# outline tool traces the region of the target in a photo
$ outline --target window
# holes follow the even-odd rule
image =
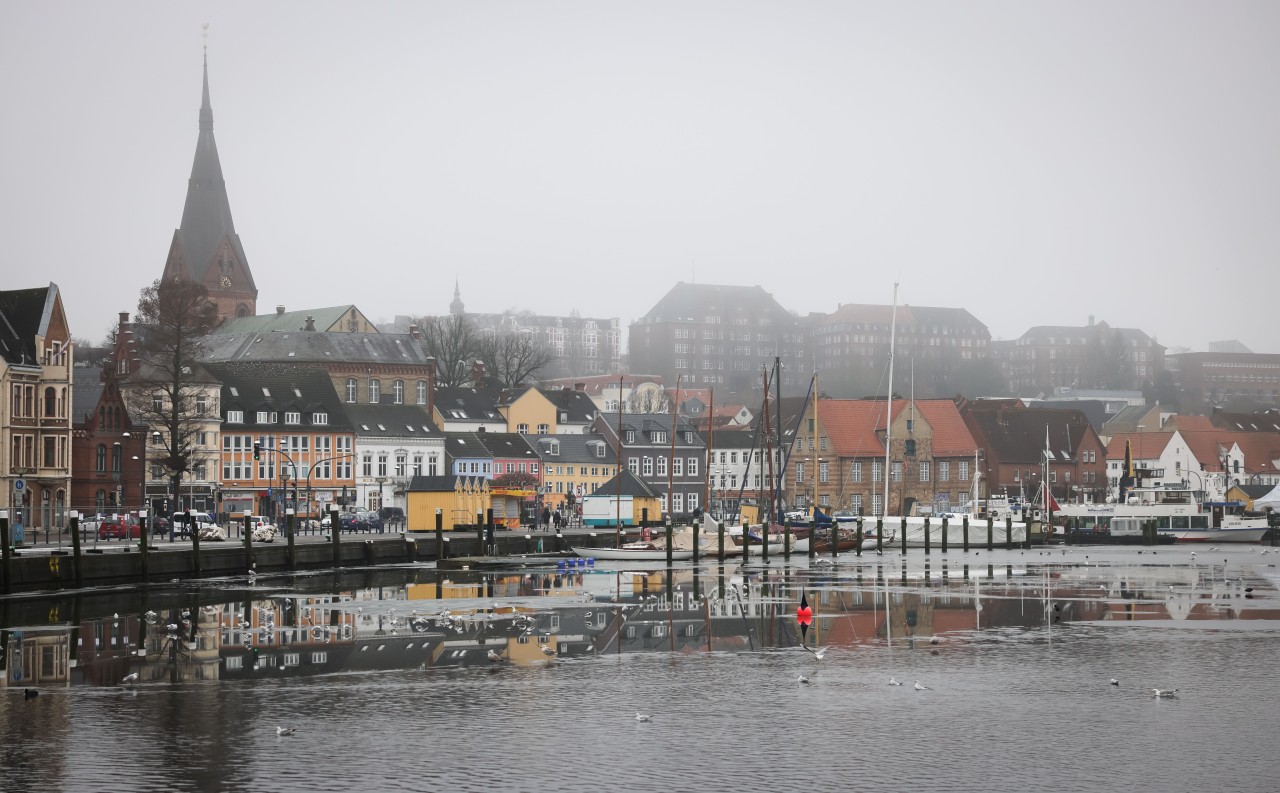
[[[863,482],[863,471],[861,462],[853,462],[850,467],[851,473],[851,482]]]
[[[872,500],[872,515],[883,515],[883,497],[879,494],[874,494]]]
[[[656,461],[656,476],[667,476],[667,458],[663,457],[658,457]]]
[[[938,481],[945,482],[949,481],[949,461],[940,461],[938,468]]]
[[[521,423],[517,425],[517,434],[527,435],[529,432],[529,425],[526,423]]]
[[[228,410],[226,419],[227,423],[238,424],[244,422],[244,414],[242,410]]]
[[[381,385],[379,380],[375,379],[371,379],[369,382],[369,402],[375,404],[380,402],[380,397]]]
[[[697,458],[693,457],[689,457],[687,465],[687,476],[698,476],[698,471]]]
[[[624,434],[625,442],[627,444],[634,444],[635,440],[635,430],[626,430]]]
[[[358,390],[356,378],[347,378],[346,383],[346,403],[355,403],[357,400],[357,396]]]
[[[819,482],[826,483],[830,481],[829,476],[829,461],[819,461]]]
[[[284,417],[284,423],[287,425],[301,425],[301,416],[300,412],[292,411],[286,411]]]
[[[672,505],[673,513],[679,513],[683,511],[683,493],[672,493]]]
[[[406,475],[407,461],[407,455],[404,453],[397,453],[395,465],[395,476],[399,477],[403,477]]]
[[[653,475],[653,458],[644,456],[642,468],[644,477],[649,477]]]
[[[673,476],[683,476],[683,458],[674,458],[672,461],[672,472]]]
[[[312,414],[312,423],[315,425],[319,425],[323,426],[328,424],[328,414],[324,412],[317,412]]]
[[[394,404],[404,404],[404,397],[405,385],[403,380],[398,379],[393,382],[393,400]]]
[[[105,444],[99,444],[97,448],[96,457],[96,472],[103,473],[106,469],[106,449]]]
[[[549,424],[544,423],[540,423],[537,427],[537,435],[546,435],[550,433]]]
[[[438,473],[437,469],[438,461],[437,455],[433,454],[428,457],[427,476],[436,476]]]
[[[200,416],[206,415],[207,411],[207,398],[203,393],[196,396],[196,414]]]
[[[372,476],[372,454],[368,452],[365,452],[362,457],[362,476],[367,477]]]
[[[664,431],[656,430],[651,433],[651,443],[667,443],[667,433]]]
[[[919,482],[929,482],[931,475],[931,466],[929,461],[920,461],[919,466]]]
[[[796,484],[803,484],[805,481],[806,469],[806,463],[797,461],[795,473],[795,478]]]
[[[258,411],[256,414],[256,423],[261,424],[265,424],[269,423],[269,415],[270,415],[268,411]]]
[[[164,410],[164,398],[162,393],[153,393],[152,398],[152,410],[158,412]]]
[[[965,482],[969,477],[969,463],[966,461],[962,461],[958,463],[959,470],[958,475],[960,480]]]
[[[385,452],[378,455],[378,460],[377,476],[387,476],[388,460],[388,456]]]
[[[891,465],[891,471],[892,481],[896,483],[902,481],[903,475],[903,465],[901,461],[893,461]]]
[[[880,482],[883,478],[883,463],[877,460],[872,463],[872,482]]]
[[[418,405],[426,405],[428,398],[428,382],[421,380],[416,382],[416,401]]]
[[[633,456],[632,458],[628,459],[628,469],[632,475],[639,475],[639,460]]]
[[[855,494],[851,496],[850,503],[851,508],[856,514],[861,515],[862,513],[862,504],[863,496],[860,494]]]

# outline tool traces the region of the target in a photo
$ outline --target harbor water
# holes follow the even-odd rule
[[[1164,546],[936,553],[842,555],[838,560],[774,559],[768,564],[636,569],[633,563],[575,563],[480,571],[437,571],[428,565],[274,578],[217,580],[0,600],[5,688],[0,691],[0,791],[700,790],[1161,791],[1274,791],[1280,695],[1271,670],[1280,638],[1276,554],[1245,546],[1209,550]],[[796,610],[803,596],[814,619],[802,634]],[[1154,697],[1155,689],[1178,689],[1174,697]]]

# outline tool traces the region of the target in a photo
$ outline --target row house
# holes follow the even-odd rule
[[[100,370],[78,369],[72,391],[73,417],[71,507],[84,514],[104,514],[118,510],[148,509],[161,510],[164,503],[149,501],[143,491],[145,455],[149,452],[147,427],[132,418],[121,390],[121,382],[113,366],[107,365]]]
[[[664,513],[679,516],[693,513],[704,505],[706,448],[702,437],[688,421],[660,414],[624,414],[619,417],[599,416],[595,423],[595,432],[614,449],[622,465],[659,495]]]
[[[952,400],[824,400],[818,400],[816,421],[812,402],[804,414],[790,451],[786,491],[789,504],[806,508],[816,503],[823,511],[843,510],[872,515],[904,515],[952,509],[969,499],[971,466],[978,446]],[[886,469],[886,434],[888,438],[888,503],[884,501]]]
[[[595,405],[598,411],[616,414],[620,407],[633,412],[649,412],[643,405],[655,406],[662,402],[664,391],[662,378],[651,374],[618,374],[563,378],[544,378],[541,382],[542,387],[553,389],[569,389],[585,393]]]
[[[728,521],[737,519],[744,504],[761,505],[768,503],[783,478],[781,450],[774,448],[772,463],[767,451],[761,448],[760,434],[750,430],[717,430],[712,433],[702,433],[709,450],[707,466],[709,510],[713,516]],[[769,488],[771,471],[774,478],[775,488]]]
[[[337,504],[344,493],[354,494],[356,462],[355,433],[329,377],[320,369],[285,368],[272,364],[242,365],[213,368],[221,383],[221,485],[220,514],[237,514],[245,511],[268,516],[280,516],[291,506],[302,516],[316,516],[331,504]],[[255,444],[259,445],[258,459],[254,460]]]
[[[0,291],[0,384],[6,397],[0,401],[0,509],[6,510],[13,529],[21,531],[64,527],[71,489],[73,346],[58,286],[51,282],[47,287]]]
[[[580,502],[583,497],[593,493],[618,472],[616,451],[602,437],[595,435],[562,435],[541,437],[534,440],[542,465],[543,474],[541,504],[553,510],[570,502]]]
[[[1232,486],[1273,485],[1280,483],[1280,432],[1258,431],[1245,432],[1217,429],[1195,429],[1196,424],[1190,424],[1190,428],[1117,434],[1111,438],[1106,451],[1108,496],[1118,497],[1120,479],[1124,472],[1126,452],[1137,470],[1145,472],[1149,483],[1158,485],[1177,483],[1191,487],[1201,501],[1219,501]],[[1168,426],[1189,423],[1170,421]]]
[[[579,434],[588,432],[599,411],[592,400],[585,392],[572,389],[549,389],[528,386],[500,392],[495,407],[506,421],[506,431],[527,435],[554,435],[574,433]]]
[[[386,507],[406,509],[408,488],[411,478],[417,476],[437,476],[443,473],[446,464],[444,435],[435,426],[425,405],[397,404],[385,394],[381,404],[342,403],[340,409],[345,412],[355,435],[356,461],[354,498],[343,500],[370,511],[378,511]]]
[[[1098,501],[1105,497],[1107,489],[1107,450],[1087,417],[1081,411],[1066,409],[1029,409],[1017,404],[996,400],[961,403],[961,412],[980,450],[978,457],[979,471],[985,483],[982,495],[1005,493],[1014,497],[1034,498],[1044,481],[1046,460],[1049,488],[1057,501]]]
[[[508,426],[507,418],[499,410],[497,406],[501,396],[501,390],[496,387],[479,387],[457,386],[437,388],[433,409],[433,414],[436,426],[446,433],[473,432],[505,432]]]

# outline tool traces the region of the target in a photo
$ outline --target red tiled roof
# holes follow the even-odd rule
[[[1121,433],[1112,436],[1106,452],[1107,460],[1123,460],[1125,455],[1127,443],[1131,443],[1131,452],[1133,460],[1146,459],[1154,459],[1160,457],[1174,435],[1172,431]]]
[[[1209,418],[1204,416],[1199,416],[1183,415],[1179,414],[1172,417],[1164,425],[1166,428],[1178,430],[1184,433],[1190,431],[1211,431],[1218,430]]]
[[[885,400],[840,400],[824,399],[819,401],[818,409],[819,421],[838,455],[848,457],[864,457],[883,453],[884,445],[877,433],[885,428]],[[977,447],[954,402],[948,399],[915,400],[916,409],[933,430],[932,442],[933,454],[940,457],[972,454]],[[910,404],[909,400],[893,400],[893,412],[894,418]]]

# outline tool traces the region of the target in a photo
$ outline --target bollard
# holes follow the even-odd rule
[[[834,559],[838,558],[838,547],[840,539],[839,534],[839,526],[832,516],[831,528],[832,546],[831,551],[833,560]]]
[[[923,526],[924,534],[924,551],[925,555],[929,555],[931,551],[930,522],[930,517],[925,517]]]
[[[749,560],[749,523],[744,519],[742,529],[742,552],[744,566]]]
[[[480,555],[485,555],[485,524],[483,512],[476,512],[476,525],[478,549],[477,552]]]
[[[78,588],[82,587],[81,552],[81,540],[79,528],[79,513],[75,510],[71,510],[69,514],[74,563],[74,576],[75,586]]]
[[[949,538],[948,540],[949,522],[949,517],[944,516],[942,520],[942,533],[941,550],[944,555],[948,552]]]
[[[988,552],[992,551],[994,542],[993,535],[993,516],[988,515],[987,520],[987,548]]]
[[[330,516],[331,523],[330,528],[332,551],[332,564],[335,568],[341,566],[342,562],[340,543],[340,536],[341,528],[339,518],[339,510],[335,507],[331,507]]]
[[[525,554],[528,555],[532,552],[532,534],[524,534],[525,544]]]
[[[883,516],[878,516],[876,522],[876,549],[878,554],[882,551],[883,535]]]
[[[443,514],[443,509],[437,508],[435,515],[435,523],[436,549],[435,556],[437,560],[444,558]]]
[[[244,537],[245,566],[247,571],[252,571],[254,567],[253,550],[252,546],[251,513],[246,509],[243,514]]]
[[[1012,550],[1012,514],[1006,516],[1006,529],[1005,550]]]
[[[723,560],[725,556],[725,526],[723,521],[718,521],[717,524],[718,546],[718,553],[720,560]]]
[[[691,528],[693,536],[693,554],[692,561],[695,566],[699,563],[699,556],[701,540],[701,520],[696,518]]]
[[[668,568],[672,566],[673,558],[673,529],[672,518],[669,514],[667,518],[665,528],[666,550],[666,560]]]
[[[189,510],[184,513],[184,520],[187,527],[187,531],[188,537],[192,539],[193,557],[193,573],[196,578],[200,577],[202,573],[202,566],[200,550],[200,539]]]
[[[149,579],[149,559],[147,510],[139,510],[140,551],[141,559],[141,576],[144,583]]]
[[[558,528],[556,532],[556,537],[555,552],[560,553],[563,549],[562,543],[563,539],[562,533]]]
[[[906,516],[902,516],[901,521],[901,538],[900,543],[902,556],[906,556],[907,552],[907,520]]]
[[[857,519],[855,527],[855,555],[860,558],[861,555],[863,536],[863,519],[860,515]]]
[[[968,553],[970,549],[969,520],[968,514],[963,517],[962,531],[963,533],[963,552]]]
[[[791,552],[791,530],[789,524],[784,525],[783,540],[784,549],[783,547],[784,560],[789,560]],[[812,545],[812,537],[810,541]]]
[[[295,544],[296,524],[296,516],[295,509],[291,507],[286,509],[287,554],[288,569],[292,570],[296,569],[296,548]]]

